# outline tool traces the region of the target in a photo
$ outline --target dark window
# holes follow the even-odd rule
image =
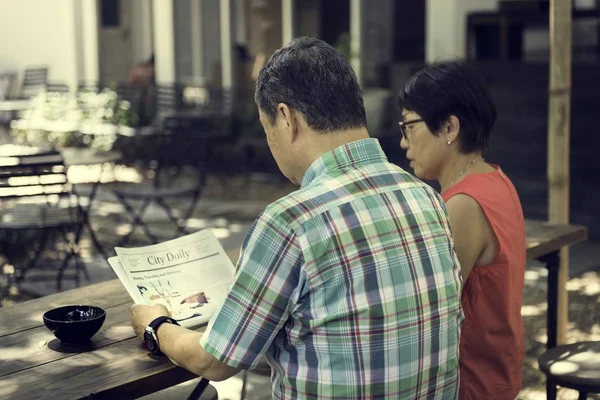
[[[116,27],[120,26],[120,0],[102,0],[101,5],[102,27]]]

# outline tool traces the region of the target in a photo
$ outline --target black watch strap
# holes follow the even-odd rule
[[[148,326],[154,330],[156,332],[159,326],[165,322],[168,322],[172,324],[180,326],[179,325],[179,323],[174,319],[170,317],[165,316],[161,316],[153,320]]]
[[[167,322],[179,326],[178,322],[172,318],[165,316],[161,316],[152,321],[146,328],[144,335],[144,341],[149,350],[155,354],[161,354],[159,347],[159,343],[158,339],[157,330],[163,323]]]

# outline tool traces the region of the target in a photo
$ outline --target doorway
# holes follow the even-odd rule
[[[111,86],[128,80],[128,74],[133,65],[132,52],[133,52],[132,33],[131,2],[127,0],[99,0],[99,25],[100,57],[100,69],[101,81],[104,85]]]

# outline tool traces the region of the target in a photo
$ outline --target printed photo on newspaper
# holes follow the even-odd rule
[[[231,284],[235,268],[211,229],[207,229],[154,245],[132,248],[115,247],[117,255],[107,260],[136,304],[164,304],[174,317],[183,327],[196,327],[208,322],[212,314],[223,302]]]

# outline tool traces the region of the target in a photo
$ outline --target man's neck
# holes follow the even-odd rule
[[[309,138],[308,137],[309,142],[305,160],[299,168],[296,181],[301,184],[303,177],[310,166],[319,158],[323,155],[345,144],[360,140],[367,139],[370,137],[366,128],[360,128],[356,129],[351,129],[340,131],[323,133],[315,132],[311,132]]]

